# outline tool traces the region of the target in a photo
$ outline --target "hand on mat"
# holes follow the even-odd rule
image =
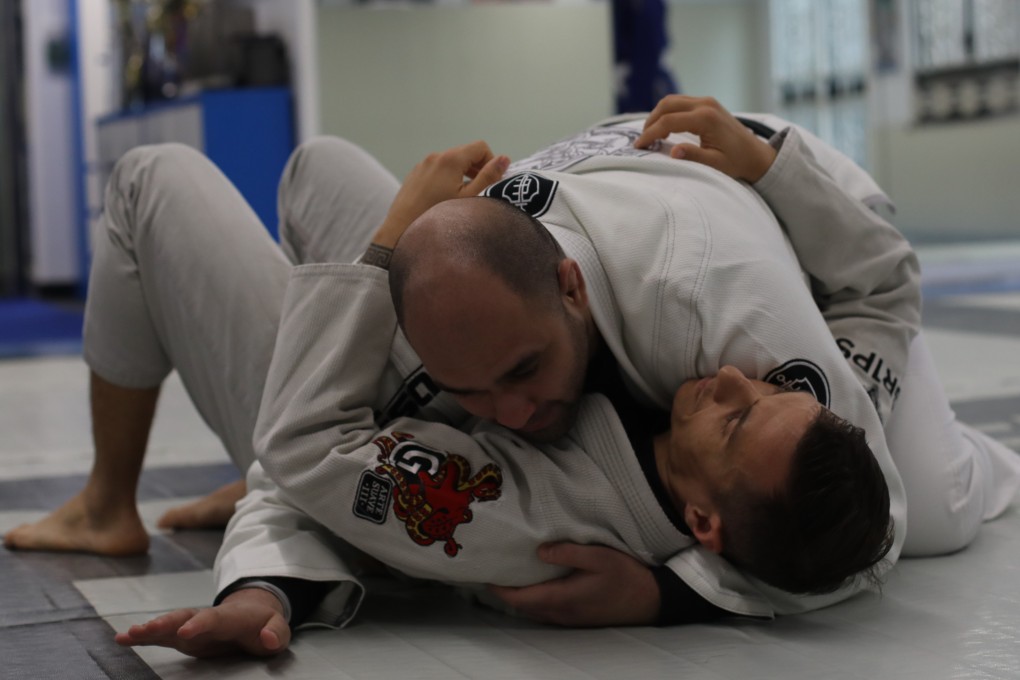
[[[382,226],[376,234],[373,243],[392,248],[409,225],[429,208],[448,199],[478,195],[487,186],[501,179],[510,162],[507,156],[495,156],[485,141],[477,141],[429,155],[409,173],[396,197]]]
[[[530,618],[563,626],[584,627],[652,624],[657,620],[660,606],[660,592],[656,581],[650,569],[630,556],[610,548],[563,543],[542,545],[538,553],[543,562],[574,568],[573,572],[565,577],[530,586],[518,587],[489,586],[490,591],[507,604]]]
[[[700,145],[685,143],[675,145],[671,151],[672,157],[690,160],[710,166],[732,177],[754,183],[766,173],[777,155],[776,150],[761,141],[713,98],[698,98],[681,95],[668,95],[661,100],[646,120],[643,133],[635,142],[635,147],[642,148],[673,133],[688,132],[700,136]]]
[[[185,654],[199,658],[244,653],[260,656],[274,655],[286,650],[292,636],[289,626],[282,616],[283,608],[279,601],[271,592],[255,589],[243,589],[231,594],[218,606],[200,609],[181,609],[161,616],[146,623],[132,626],[126,633],[119,633],[114,637],[117,643],[124,646],[160,646],[173,648]]]

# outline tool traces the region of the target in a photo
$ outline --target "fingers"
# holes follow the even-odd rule
[[[704,147],[694,144],[686,143],[676,145],[671,149],[670,153],[673,158],[687,160],[700,163],[714,168],[721,171],[725,171],[726,161],[726,156],[718,150]]]
[[[716,99],[709,97],[696,97],[675,94],[666,96],[661,99],[646,120],[645,127],[649,126],[665,115],[672,113],[690,112],[700,108],[720,110],[723,108]]]
[[[450,150],[457,160],[458,164],[462,166],[461,170],[463,175],[473,178],[487,163],[493,159],[494,155],[487,143],[482,140],[478,140]]]
[[[192,656],[200,657],[215,656],[243,651],[253,655],[266,656],[279,653],[289,645],[291,634],[289,626],[280,613],[272,607],[252,607],[244,603],[238,604],[199,609],[178,610],[139,625],[132,626],[128,631],[115,636],[116,643],[125,646],[143,646],[154,645],[172,648]]]
[[[546,563],[586,571],[603,571],[608,560],[622,553],[602,546],[583,545],[570,543],[547,543],[539,547],[538,554],[539,558]]]
[[[501,155],[490,159],[482,168],[473,175],[467,175],[473,178],[464,187],[460,193],[464,196],[473,196],[478,194],[486,187],[500,180],[510,164],[510,159],[506,156]]]
[[[509,158],[505,156],[495,156],[487,143],[480,140],[448,150],[441,155],[443,161],[451,165],[454,170],[462,177],[468,177],[470,181],[464,184],[459,193],[463,196],[474,196],[487,186],[501,179],[510,162]]]
[[[657,140],[664,139],[673,133],[692,133],[700,136],[704,134],[711,124],[711,118],[715,113],[714,109],[699,108],[691,111],[685,111],[664,113],[654,121],[646,124],[645,128],[633,145],[638,148],[645,148]]]
[[[125,646],[138,645],[165,644],[166,639],[176,637],[178,629],[198,613],[197,609],[181,609],[161,616],[144,623],[131,626],[126,632],[117,634],[114,641]]]
[[[663,139],[671,133],[680,132],[690,132],[701,135],[701,131],[709,121],[706,117],[725,110],[714,98],[693,97],[682,95],[668,95],[661,100],[646,119],[642,135],[636,140],[634,146],[642,149],[659,139]]]
[[[565,607],[564,589],[570,589],[569,576],[563,579],[557,579],[543,583],[524,587],[488,586],[489,590],[503,602],[525,616],[535,620],[550,623],[558,623],[557,614],[563,614]]]
[[[190,640],[204,634],[213,633],[216,639],[228,639],[235,633],[220,614],[220,610],[214,606],[199,611],[185,623],[178,628],[177,635],[183,639]]]

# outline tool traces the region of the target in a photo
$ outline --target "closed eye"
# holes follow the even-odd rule
[[[733,439],[747,421],[750,415],[752,410],[758,402],[757,400],[747,407],[739,411],[735,411],[727,416],[724,428],[724,434],[726,433],[726,429],[729,428],[729,439]],[[736,421],[736,424],[730,427],[730,423]]]
[[[525,359],[504,375],[503,380],[509,382],[521,382],[531,377],[537,372],[539,364],[537,357],[532,356]]]

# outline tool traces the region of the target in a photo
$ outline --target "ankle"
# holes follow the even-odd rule
[[[134,492],[125,493],[123,489],[112,488],[90,479],[85,488],[81,491],[80,496],[84,506],[85,513],[90,517],[102,520],[120,517],[126,514],[137,515],[137,506]]]

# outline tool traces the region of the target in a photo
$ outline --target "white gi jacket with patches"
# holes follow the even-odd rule
[[[397,328],[385,271],[366,265],[304,265],[293,270],[280,327],[308,341],[277,350],[263,403],[267,426],[258,430],[259,459],[248,472],[249,491],[229,527],[216,569],[220,587],[247,576],[283,575],[315,580],[350,578],[339,549],[328,536],[304,531],[313,518],[331,533],[408,575],[457,583],[525,585],[564,575],[564,570],[538,561],[535,549],[545,541],[570,540],[604,545],[628,552],[648,564],[659,564],[694,542],[673,526],[655,499],[615,411],[603,395],[585,396],[574,433],[539,449],[497,425],[475,419],[461,429],[403,417],[378,430],[371,406],[380,376],[389,370],[389,348]],[[281,479],[282,491],[265,478]]]
[[[631,147],[642,127],[641,119],[598,127],[562,144],[567,150],[593,136],[619,139],[593,144],[613,151],[580,159],[564,158],[555,145],[510,169],[524,171],[489,188],[487,194],[507,198],[542,220],[584,272],[595,322],[635,393],[661,408],[668,408],[677,387],[687,379],[716,374],[723,365],[733,365],[749,376],[808,389],[836,414],[863,428],[888,482],[896,538],[888,557],[890,566],[898,557],[906,532],[906,495],[885,441],[882,422],[893,407],[911,341],[920,328],[919,267],[907,240],[865,205],[883,202],[883,195],[864,172],[814,138],[793,127],[785,133],[777,160],[754,189],[704,165],[673,160],[665,152],[672,143],[697,138],[675,134],[655,153]],[[674,556],[667,564],[695,591],[720,608],[747,615],[801,612],[847,598],[853,587],[822,596],[793,596],[744,576],[721,558],[698,546]],[[823,168],[807,145],[813,141],[829,164]]]
[[[354,615],[361,588],[343,560],[338,536],[407,574],[454,582],[529,584],[562,574],[535,558],[535,549],[546,540],[566,540],[617,547],[648,563],[665,563],[707,601],[734,613],[761,616],[808,610],[846,598],[854,588],[819,597],[792,596],[754,581],[678,532],[660,510],[609,402],[598,395],[586,397],[572,435],[542,452],[502,428],[472,420],[456,429],[433,423],[390,417],[403,412],[430,419],[457,415],[445,394],[431,400],[430,383],[392,318],[383,272],[357,265],[310,265],[294,270],[256,432],[259,461],[249,472],[250,494],[239,504],[216,565],[218,588],[248,576],[283,576],[342,582],[312,619],[338,626]],[[817,167],[798,132],[790,131],[775,163],[756,187],[761,195],[709,168],[619,146],[613,155],[590,154],[548,166],[541,153],[526,162],[526,181],[516,174],[489,189],[537,214],[583,269],[596,323],[636,395],[664,409],[681,383],[733,364],[750,376],[804,384],[838,414],[865,428],[889,484],[898,541],[889,557],[894,562],[902,544],[905,510],[902,486],[885,445],[879,413],[888,414],[919,318],[917,262],[902,237],[860,202],[881,195],[863,172],[836,167],[857,182],[856,196],[849,196]],[[593,129],[587,135],[636,138],[636,129],[625,124]],[[795,256],[772,211],[783,220],[798,251]],[[401,445],[396,431],[414,436]],[[498,499],[493,473],[499,469]]]

